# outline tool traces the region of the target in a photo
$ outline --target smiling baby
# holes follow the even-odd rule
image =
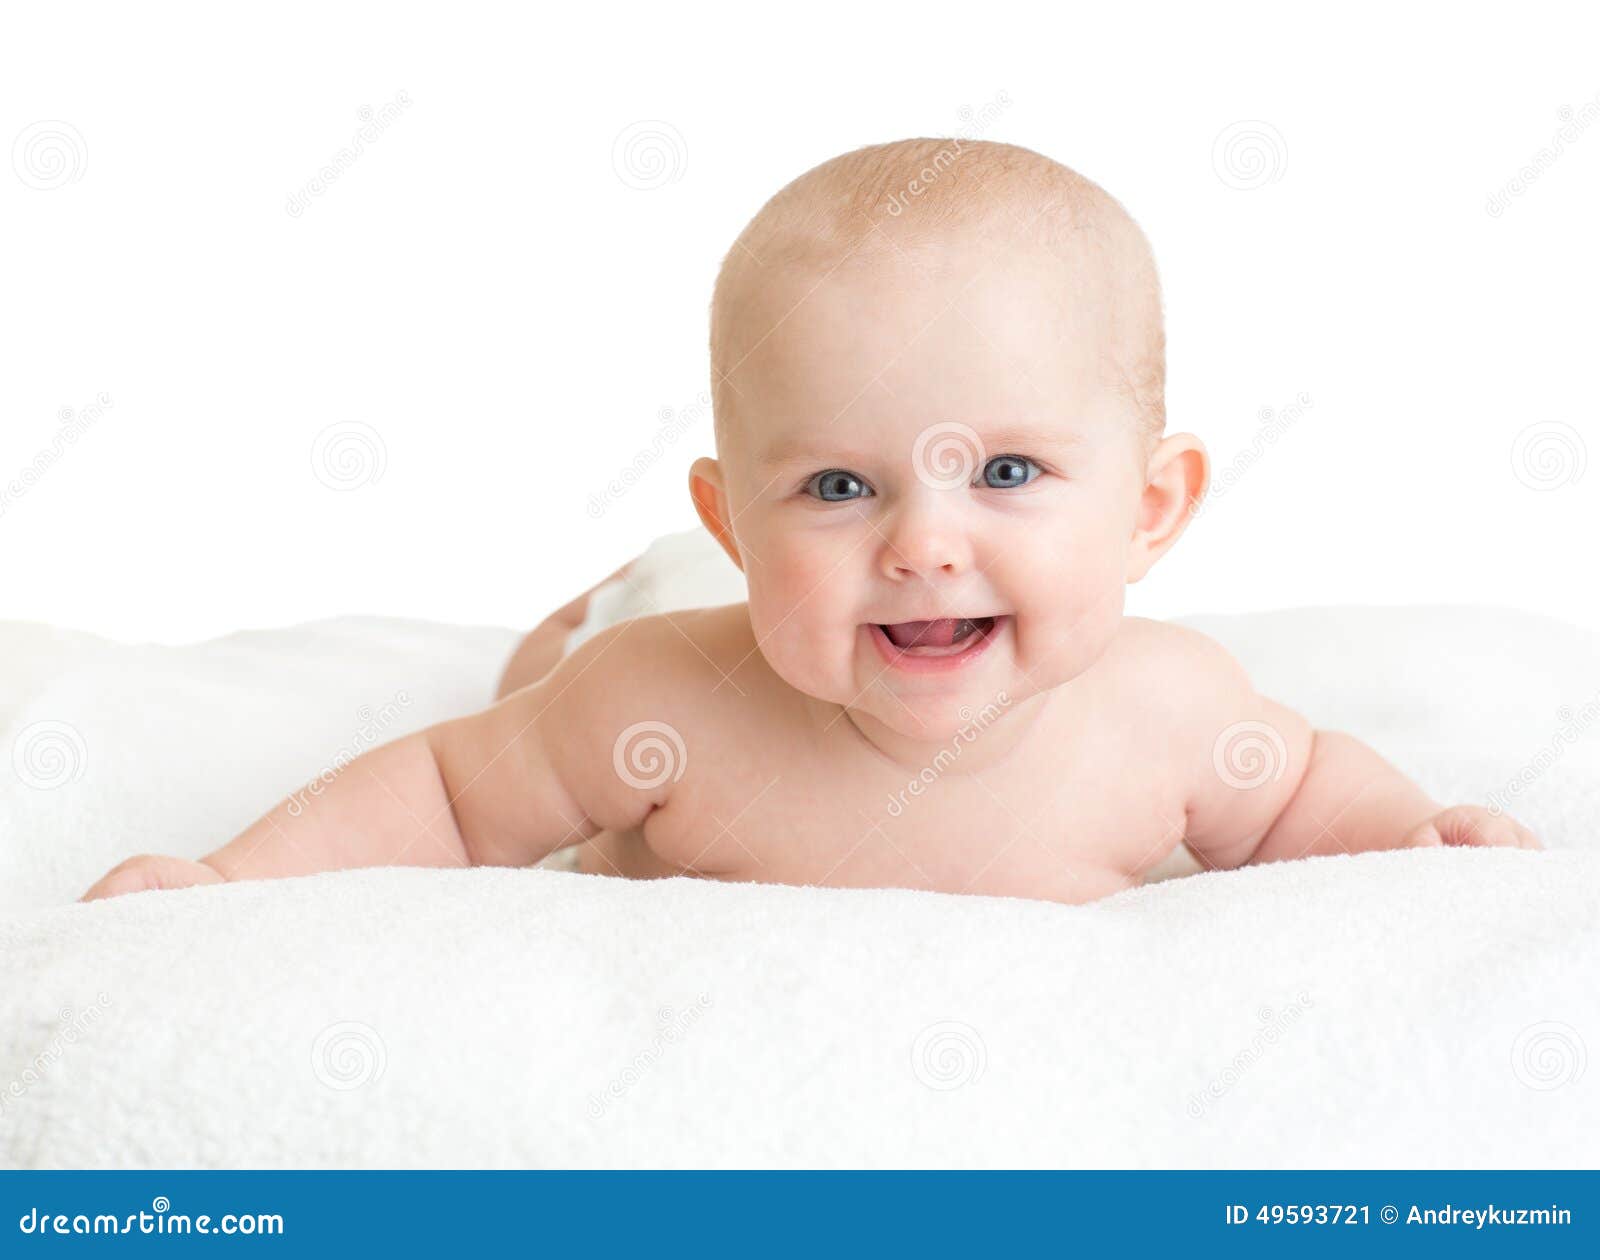
[[[924,139],[868,147],[823,163],[776,193],[732,246],[717,282],[710,325],[717,458],[696,461],[689,486],[702,523],[748,580],[748,603],[623,620],[561,657],[561,636],[584,613],[582,596],[527,639],[491,708],[411,734],[349,762],[321,792],[289,799],[203,861],[138,856],[105,875],[87,896],[382,865],[528,865],[575,844],[588,872],[860,887],[890,886],[1083,902],[1133,886],[1183,844],[1209,869],[1309,856],[1440,845],[1538,846],[1526,827],[1477,805],[1443,808],[1370,748],[1260,695],[1227,652],[1195,630],[1124,615],[1124,595],[1176,542],[1206,491],[1208,456],[1192,434],[1165,434],[1163,321],[1157,272],[1144,234],[1118,202],[1092,182],[1038,153],[999,143]],[[1229,759],[1243,739],[1267,773],[1232,773]]]

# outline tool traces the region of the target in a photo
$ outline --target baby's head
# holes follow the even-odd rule
[[[1014,703],[1078,677],[1106,650],[1122,618],[1124,593],[1178,537],[1206,483],[1206,454],[1193,436],[1164,434],[1164,338],[1158,277],[1145,236],[1118,202],[1094,183],[1033,151],[991,142],[920,139],[862,148],[815,167],[774,195],[727,253],[712,300],[711,351],[717,459],[696,461],[690,484],[701,518],[748,577],[750,618],[765,658],[790,685],[916,738],[944,738],[984,705]]]

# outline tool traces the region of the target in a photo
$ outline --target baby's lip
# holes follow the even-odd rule
[[[984,620],[997,620],[1006,614],[999,611],[969,612],[933,610],[906,615],[870,620],[865,624],[887,625],[948,620],[958,621],[965,620],[977,621]]]
[[[983,635],[993,628],[993,618],[943,617],[886,623],[879,623],[891,643],[900,650],[939,649],[951,650],[974,634]]]
[[[992,617],[964,618],[939,618],[910,622],[870,623],[867,630],[888,666],[919,673],[962,668],[983,655],[1007,619],[1006,614]]]
[[[1003,614],[983,614],[969,617],[941,617],[893,622],[871,622],[893,647],[903,652],[945,652],[960,651],[962,644],[989,634]]]

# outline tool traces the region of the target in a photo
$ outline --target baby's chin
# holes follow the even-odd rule
[[[814,699],[842,706],[857,715],[866,715],[903,738],[932,743],[947,741],[973,725],[990,721],[1035,688],[1014,666],[1011,618],[1002,618],[989,634],[988,641],[967,649],[901,653],[884,640],[879,627],[865,626],[811,639],[809,651],[801,651],[797,642],[784,643],[785,653],[775,641],[762,646],[770,666],[787,684]]]
[[[1018,698],[1004,688],[975,690],[981,693],[970,696],[914,697],[904,698],[868,693],[848,707],[857,718],[867,715],[895,734],[908,740],[933,746],[945,746],[974,738],[1014,707]]]

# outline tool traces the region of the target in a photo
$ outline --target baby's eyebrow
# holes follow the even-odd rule
[[[759,453],[755,461],[757,467],[770,470],[796,465],[838,466],[844,467],[876,461],[880,456],[869,452],[849,449],[841,444],[821,443],[807,439],[778,442]]]
[[[1085,444],[1087,440],[1085,433],[1057,426],[1045,428],[1021,426],[998,426],[990,430],[976,429],[985,451],[990,455],[1011,453],[1024,454],[1066,450]]]
[[[795,465],[839,466],[847,468],[881,462],[885,452],[881,450],[856,449],[845,442],[832,442],[807,434],[777,440],[757,455],[756,466],[770,470]],[[1088,441],[1083,433],[1063,428],[1007,425],[987,428],[967,424],[966,429],[975,434],[986,457],[1004,454],[1028,455],[1067,451]],[[961,442],[967,435],[949,425],[931,425],[923,432],[933,444],[945,439]],[[911,458],[909,447],[904,455]]]

